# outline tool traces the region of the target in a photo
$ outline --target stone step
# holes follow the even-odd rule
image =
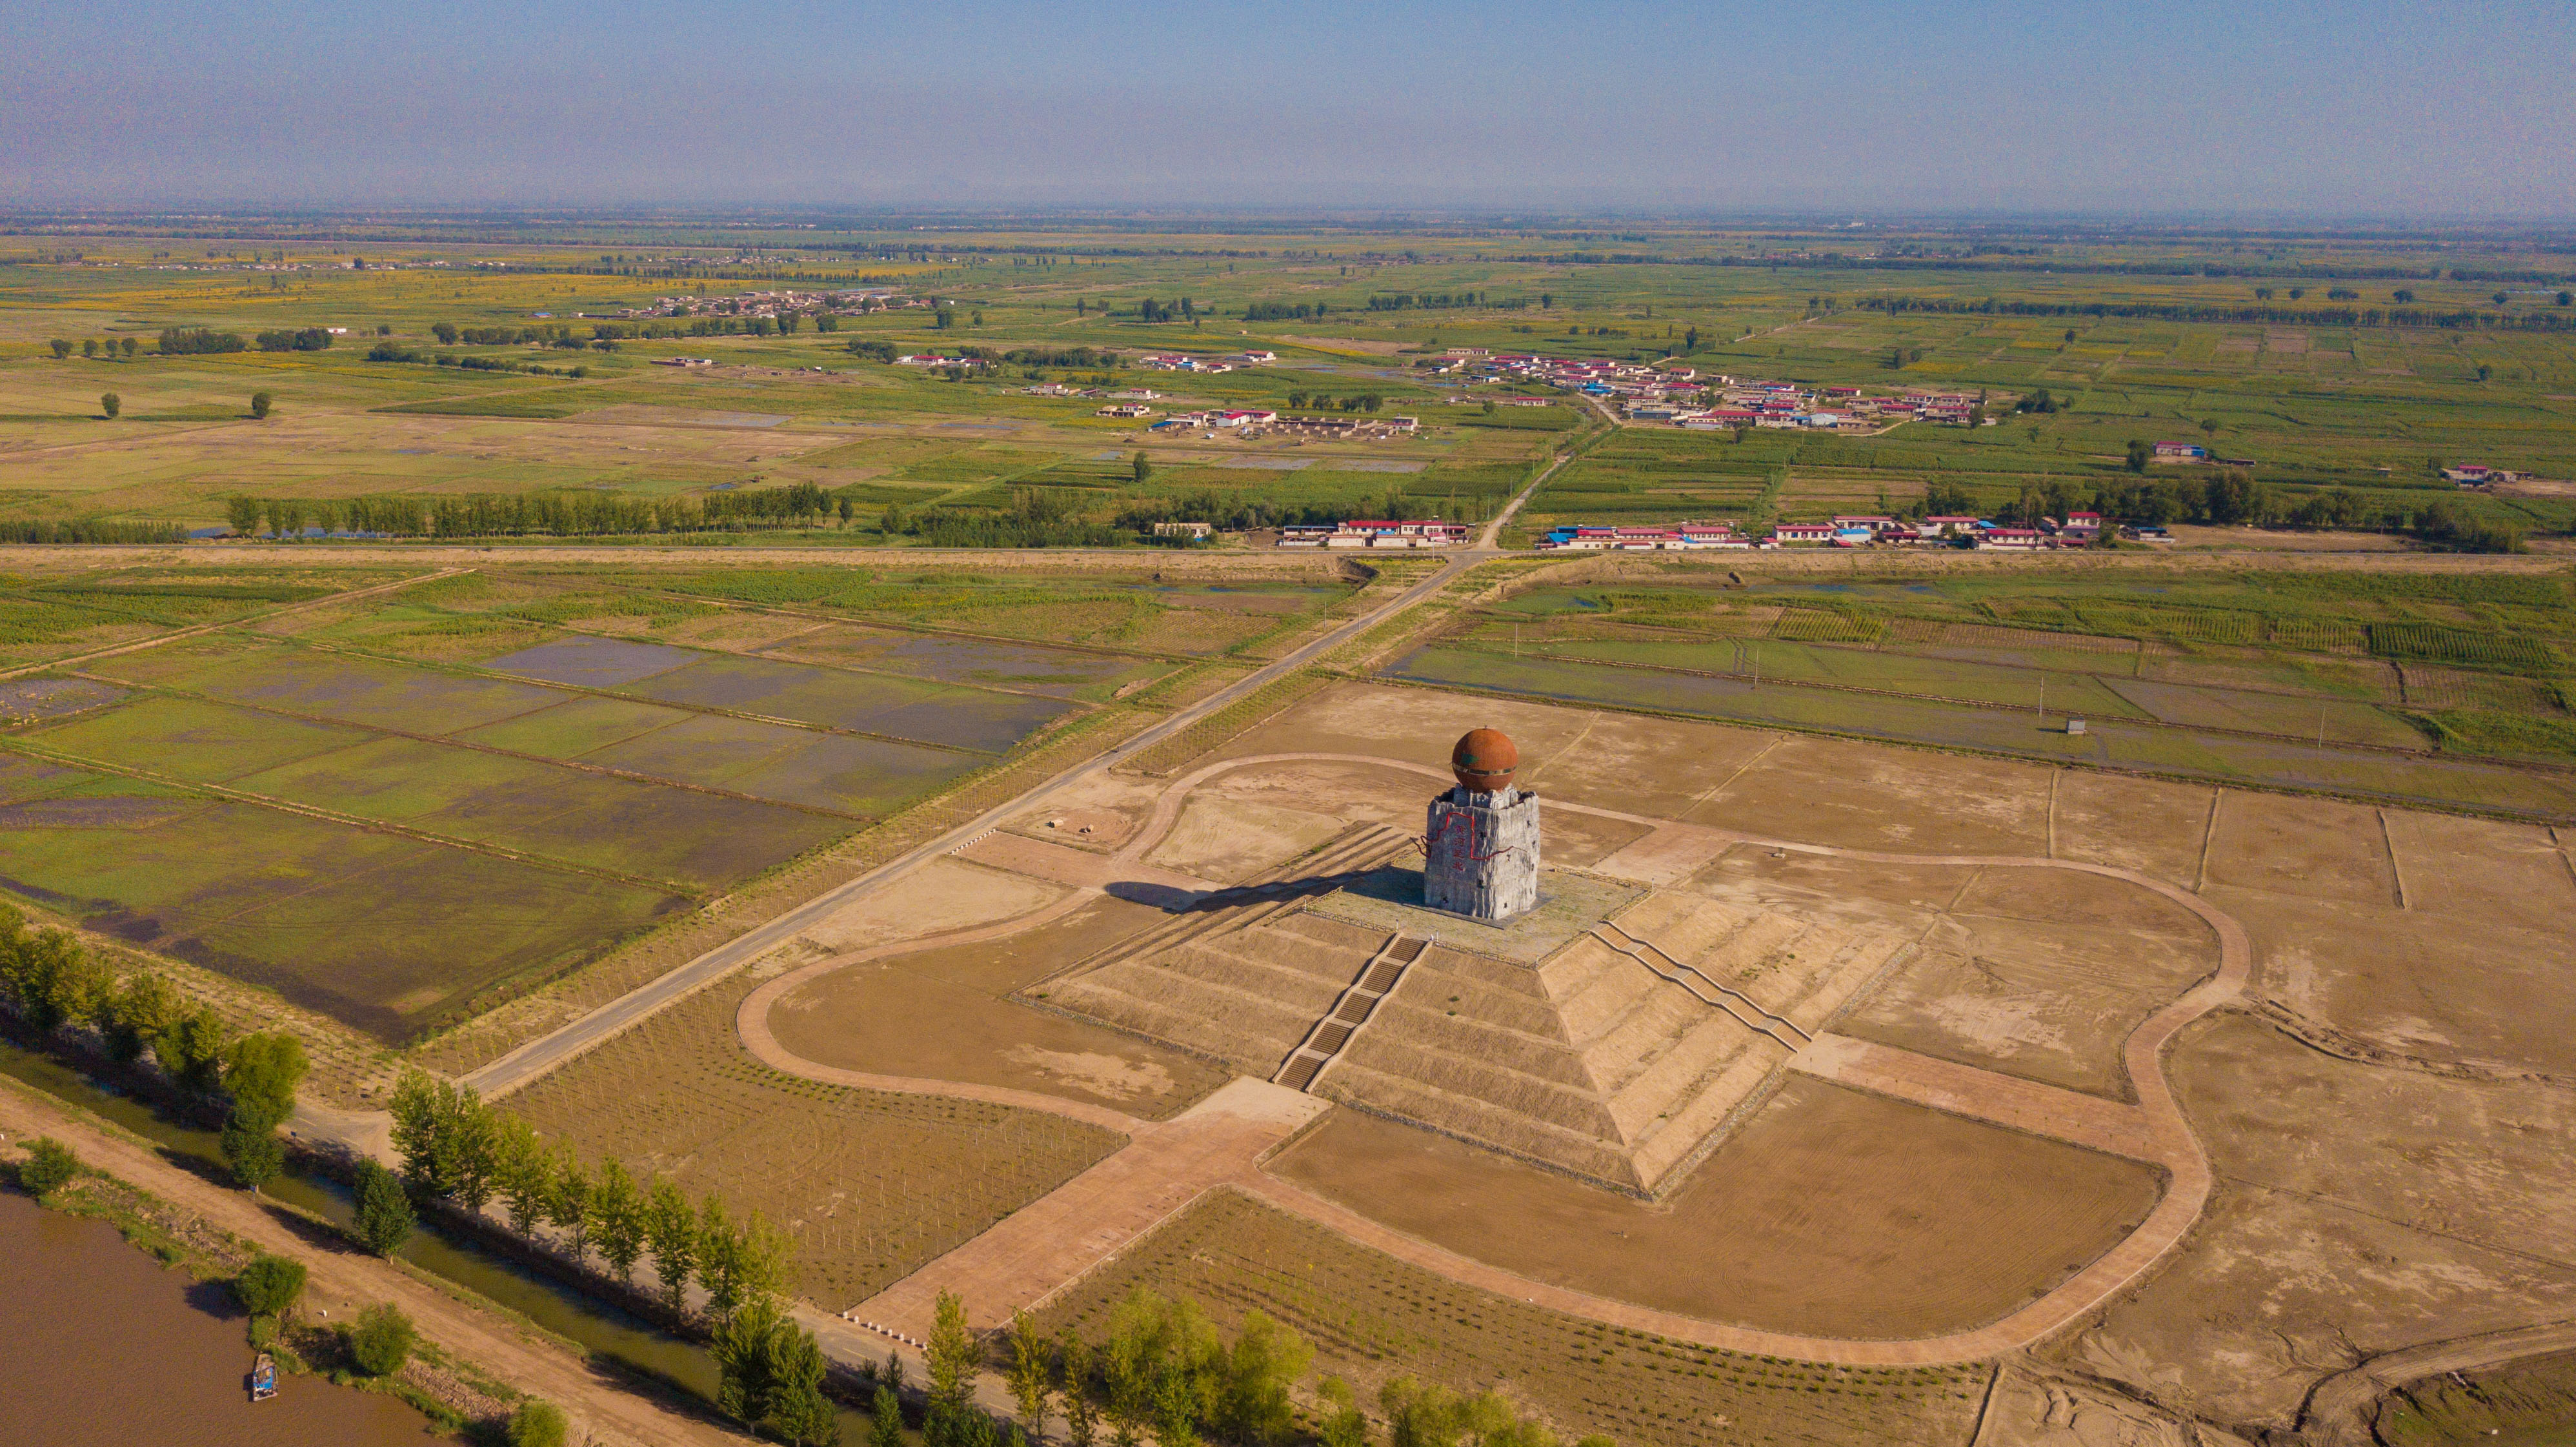
[[[1382,1017],[1354,1038],[1341,1053],[1340,1059],[1435,1086],[1462,1097],[1478,1099],[1493,1108],[1549,1122],[1553,1126],[1605,1141],[1616,1139],[1616,1127],[1595,1091],[1490,1058],[1435,1047],[1387,1028],[1393,1022]]]
[[[1581,1047],[1598,1087],[1606,1094],[1615,1093],[1659,1055],[1713,1013],[1720,1013],[1679,985],[1658,979],[1656,990],[1640,996],[1632,1009],[1612,1028]]]
[[[1635,1188],[1641,1184],[1624,1148],[1593,1133],[1569,1128],[1422,1080],[1385,1072],[1350,1054],[1340,1058],[1320,1089],[1326,1095],[1511,1152],[1526,1155],[1616,1186]]]

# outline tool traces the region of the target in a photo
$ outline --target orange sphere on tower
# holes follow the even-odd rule
[[[1479,727],[1463,735],[1453,749],[1451,761],[1454,775],[1461,786],[1472,793],[1494,793],[1510,787],[1519,762],[1517,747],[1508,736],[1491,727]]]

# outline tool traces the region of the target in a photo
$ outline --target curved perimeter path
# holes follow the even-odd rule
[[[737,1023],[746,1048],[771,1067],[815,1079],[876,1090],[985,1100],[1064,1116],[1125,1133],[1130,1144],[1040,1200],[843,1315],[899,1339],[926,1332],[928,1303],[938,1289],[959,1290],[984,1325],[1052,1296],[1207,1191],[1234,1188],[1405,1262],[1459,1282],[1578,1317],[1713,1348],[1852,1365],[1919,1365],[1984,1359],[2034,1344],[2116,1297],[2182,1240],[2208,1203],[2213,1170],[2163,1074],[2162,1051],[2187,1024],[2241,994],[2250,970],[2250,945],[2240,923],[2184,888],[2125,868],[2032,856],[1898,853],[1817,846],[1553,800],[1552,808],[1642,825],[1663,845],[1704,858],[1738,844],[1857,862],[2072,871],[2126,882],[2176,903],[2211,927],[2221,952],[2217,970],[2137,1026],[2123,1043],[2123,1061],[2139,1100],[2133,1109],[1838,1036],[1824,1035],[1788,1065],[1857,1087],[2154,1162],[2168,1173],[2167,1189],[2140,1228],[2054,1289],[1993,1323],[1966,1332],[1918,1339],[1860,1340],[1771,1332],[1655,1309],[1537,1281],[1397,1230],[1260,1169],[1262,1161],[1331,1107],[1317,1099],[1243,1077],[1170,1121],[1155,1122],[1037,1092],[832,1069],[787,1053],[766,1025],[771,1005],[802,981],[865,959],[1018,933],[1069,911],[1090,896],[1086,890],[1014,920],[819,961],[766,982],[742,1004]],[[1276,763],[1325,762],[1388,768],[1446,781],[1446,771],[1400,760],[1338,753],[1277,753],[1222,760],[1172,781],[1135,835],[1109,858],[1135,862],[1173,827],[1186,796],[1217,774]],[[2065,1097],[2062,1115],[2049,1114],[2047,1096]]]

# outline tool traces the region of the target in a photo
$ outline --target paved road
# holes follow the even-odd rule
[[[1560,455],[1486,526],[1476,546],[1450,554],[1445,567],[1386,603],[1170,717],[1132,739],[1063,772],[867,874],[817,896],[545,1036],[525,1044],[461,1078],[488,1098],[504,1095],[777,946],[849,904],[887,886],[1082,779],[1111,768],[1280,679],[1297,672],[1374,627],[1430,599],[1467,568],[1498,555],[1491,542],[1526,501],[1567,459]]]
[[[1208,1189],[1236,1189],[1442,1277],[1586,1319],[1729,1350],[1851,1365],[1923,1365],[1987,1359],[2043,1339],[2124,1292],[2182,1239],[2204,1210],[2213,1182],[2211,1167],[2162,1074],[2162,1049],[2184,1026],[2241,993],[2250,969],[2250,946],[2238,921],[2178,885],[2112,866],[2037,856],[1902,854],[1783,841],[1557,800],[1553,808],[1643,825],[1674,838],[1673,850],[1707,858],[1736,844],[1872,863],[1961,865],[2056,870],[2121,880],[2174,901],[2205,921],[2216,938],[2220,961],[2214,973],[2140,1024],[2123,1044],[2124,1063],[2139,1099],[2135,1107],[2091,1100],[2008,1077],[1865,1046],[1853,1060],[1807,1063],[1858,1088],[2160,1164],[2170,1175],[2166,1191],[2137,1231],[2037,1300],[1980,1329],[1912,1340],[1860,1340],[1764,1331],[1650,1308],[1526,1277],[1404,1233],[1259,1169],[1259,1158],[1278,1142],[1251,1138],[1237,1157],[1202,1148],[1172,1159],[1153,1125],[1101,1107],[1026,1091],[848,1071],[807,1062],[784,1050],[766,1026],[770,1006],[794,985],[862,958],[941,943],[922,940],[810,965],[763,984],[737,1012],[741,1038],[754,1057],[783,1072],[884,1091],[994,1100],[1123,1130],[1131,1144],[1076,1179],[1083,1211],[1116,1223],[1121,1244]],[[1048,1253],[1017,1232],[989,1241],[980,1236],[915,1272],[905,1298],[864,1304],[860,1312],[909,1332],[913,1297],[955,1274],[1002,1301],[1042,1301],[1072,1279],[1051,1272],[1087,1272],[1104,1253]],[[1399,760],[1333,753],[1284,753],[1223,760],[1174,781],[1116,860],[1138,859],[1176,821],[1184,795],[1219,772],[1277,762],[1359,762],[1445,779],[1447,771]],[[946,938],[993,938],[1027,929],[1067,907],[1062,901],[1047,910]],[[1022,1209],[1035,1220],[1059,1221],[1061,1204],[1053,1193]]]

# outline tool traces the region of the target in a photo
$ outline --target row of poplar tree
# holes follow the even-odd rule
[[[94,1030],[106,1053],[119,1064],[134,1065],[149,1057],[183,1095],[224,1110],[221,1150],[230,1169],[246,1188],[256,1190],[283,1171],[285,1145],[276,1132],[291,1112],[309,1063],[297,1038],[283,1032],[234,1036],[209,1006],[189,1001],[158,974],[140,969],[119,980],[68,932],[51,928],[31,931],[19,911],[0,904],[0,995],[23,1023],[41,1037],[80,1027]]]

